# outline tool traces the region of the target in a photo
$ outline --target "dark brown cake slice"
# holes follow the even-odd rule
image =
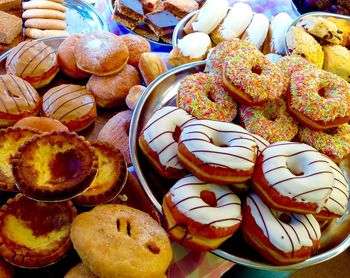
[[[140,23],[135,27],[134,32],[142,36],[154,41],[159,41],[159,36],[156,35],[149,26],[145,23]]]
[[[113,20],[114,20],[124,26],[132,30],[134,30],[138,23],[138,21],[130,18],[120,13],[117,8],[117,4],[114,9]]]
[[[116,6],[119,12],[120,13],[125,16],[137,21],[142,22],[144,21],[144,14],[143,7],[141,1],[137,0],[116,0]]]
[[[148,25],[153,31],[157,36],[163,36],[167,34],[172,33],[174,28],[179,21],[173,14],[168,11],[165,10],[163,11],[151,13],[146,14],[145,20]]]

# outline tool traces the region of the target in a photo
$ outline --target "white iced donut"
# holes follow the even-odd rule
[[[191,58],[189,59],[194,59],[202,57],[202,56],[206,55],[207,52],[211,45],[211,41],[209,36],[205,33],[201,32],[195,32],[187,35],[178,41],[178,46],[182,55]]]
[[[247,40],[251,42],[255,45],[257,49],[261,49],[267,36],[268,31],[269,27],[269,19],[263,14],[259,13],[255,13],[250,24],[242,36],[242,40]]]

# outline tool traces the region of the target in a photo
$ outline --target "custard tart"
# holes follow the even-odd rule
[[[17,266],[27,268],[34,268],[46,266],[55,262],[65,255],[72,245],[70,239],[70,229],[77,212],[71,201],[57,202],[51,202],[53,203],[35,201],[26,197],[22,194],[17,194],[15,198],[9,199],[5,205],[0,209],[0,255],[9,262]]]
[[[125,160],[121,152],[112,145],[104,142],[96,141],[91,143],[95,150],[95,152],[98,158],[98,169],[95,178],[87,190],[73,199],[74,202],[79,205],[92,206],[110,201],[116,197],[122,189],[126,182],[127,176],[127,169]]]
[[[9,191],[18,191],[16,187],[15,179],[12,172],[11,159],[16,153],[19,147],[25,142],[31,138],[35,135],[41,133],[38,131],[33,129],[25,128],[16,128],[10,127],[6,129],[0,129],[0,190]]]
[[[13,172],[19,190],[29,197],[39,200],[62,200],[71,198],[88,188],[96,175],[98,164],[98,159],[93,148],[89,142],[75,133],[70,133],[62,131],[55,131],[35,136],[20,147],[16,155],[12,160]]]

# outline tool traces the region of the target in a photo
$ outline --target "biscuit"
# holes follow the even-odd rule
[[[55,19],[59,19],[64,20],[66,17],[64,13],[56,10],[42,9],[31,9],[23,12],[22,17],[23,19],[38,18]]]
[[[33,18],[32,18],[27,20],[26,20],[24,25],[28,28],[34,28],[48,30],[65,30],[67,29],[67,25],[65,21],[64,20],[54,19]]]
[[[34,9],[44,9],[55,10],[59,11],[64,12],[68,9],[61,4],[49,1],[41,1],[31,0],[33,1],[23,2],[22,4],[23,10]]]
[[[69,34],[67,31],[63,30],[42,30],[34,28],[26,28],[25,31],[25,35],[30,38],[35,39],[45,38],[49,37],[64,36],[68,36]]]

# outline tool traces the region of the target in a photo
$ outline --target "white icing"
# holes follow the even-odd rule
[[[269,145],[262,153],[263,159],[262,168],[265,178],[270,186],[279,192],[282,196],[286,196],[300,202],[307,203],[311,202],[317,204],[319,211],[324,205],[326,200],[332,192],[332,187],[334,180],[333,172],[330,166],[324,158],[324,156],[312,147],[305,144],[290,142],[280,142]]]
[[[183,166],[179,162],[177,156],[178,143],[174,140],[173,135],[174,130],[175,131],[176,127],[180,127],[188,121],[192,119],[192,116],[185,111],[179,108],[172,106],[167,106],[155,112],[152,116],[148,121],[143,131],[143,135],[150,148],[159,155],[159,160],[161,164],[167,168],[169,167],[177,169],[183,169]]]
[[[251,8],[248,4],[239,2],[234,5],[228,13],[223,21],[222,25],[220,26],[219,31],[224,40],[232,40],[233,38],[237,38],[241,36],[248,26],[251,21],[253,16],[253,12]]]
[[[282,55],[286,54],[285,51],[285,37],[286,31],[290,24],[293,20],[292,19],[287,13],[283,12],[278,14],[273,18],[271,22],[272,34],[272,38],[271,43],[273,43],[273,48],[277,54],[282,54]]]
[[[185,125],[180,137],[179,144],[184,144],[186,148],[200,160],[204,163],[208,164],[214,167],[220,167],[246,171],[250,170],[254,165],[256,157],[257,147],[254,139],[246,130],[239,126],[231,123],[208,120],[194,120]],[[229,147],[219,147],[224,145]],[[210,142],[211,139],[213,143]]]
[[[241,203],[240,199],[228,186],[205,182],[192,175],[189,175],[179,180],[170,190],[171,201],[175,204],[178,210],[186,216],[201,224],[206,224],[213,223],[210,225],[219,228],[224,228],[233,226],[241,222],[242,218],[241,211]],[[201,199],[200,195],[202,191],[209,191],[215,194],[217,202],[217,206],[210,206]],[[190,197],[197,197],[195,198],[188,198]]]
[[[195,32],[190,34],[189,34],[184,37],[178,41],[178,46],[183,56],[190,57],[191,59],[198,58],[199,58],[205,55],[209,48],[211,44],[211,42],[210,38],[207,33],[199,32]]]
[[[207,0],[198,13],[197,18],[192,24],[193,31],[198,31],[203,32],[208,34],[212,32],[226,15],[228,10],[229,5],[227,0]]]
[[[304,215],[285,213],[292,217],[290,223],[285,223],[279,220],[280,212],[269,208],[260,198],[256,193],[252,193],[247,197],[246,202],[251,209],[251,213],[256,223],[264,234],[275,247],[284,252],[287,253],[299,250],[303,247],[309,247],[313,246],[313,240],[319,240],[321,235],[320,227],[313,215],[309,214]]]
[[[256,143],[258,148],[257,153],[258,155],[269,145],[271,144],[266,140],[260,136],[252,133],[250,135],[253,137]]]
[[[256,47],[256,48],[260,49],[264,42],[266,38],[268,32],[269,24],[269,19],[263,14],[259,13],[255,13],[253,17],[251,22],[246,31],[248,36],[247,36],[246,40],[247,40],[253,43]]]

